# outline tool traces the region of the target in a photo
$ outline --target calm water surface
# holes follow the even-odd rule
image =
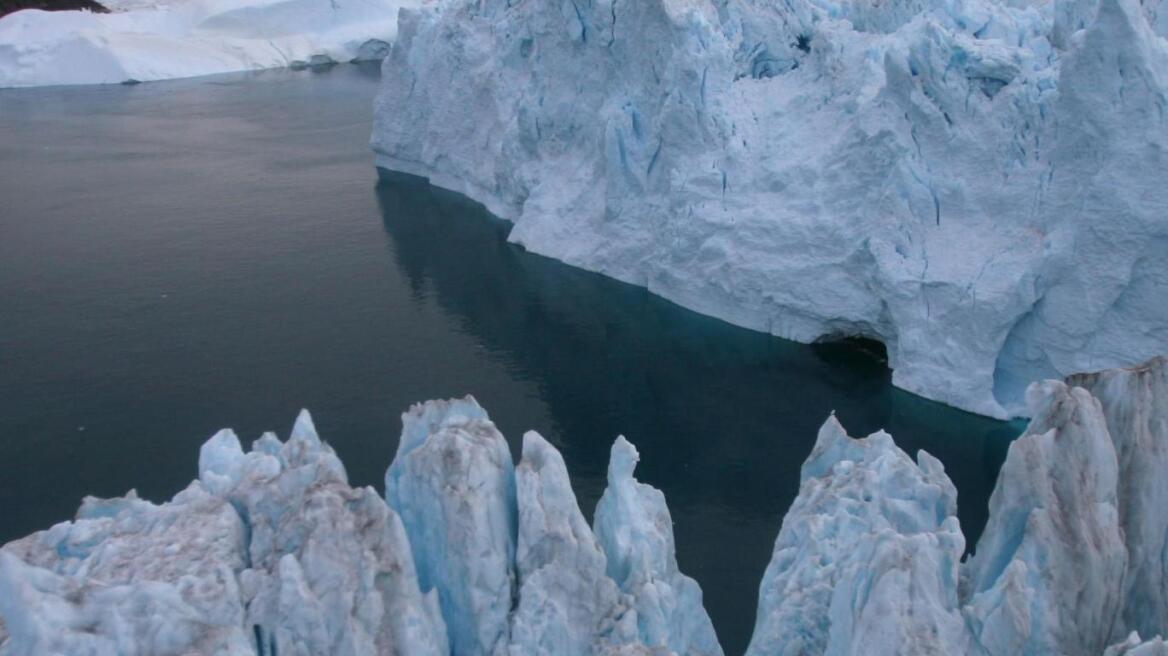
[[[217,428],[233,426],[248,440],[271,428],[285,435],[299,407],[311,408],[318,427],[343,458],[354,484],[378,486],[396,447],[400,413],[417,400],[475,394],[516,449],[524,429],[538,429],[562,450],[587,516],[603,490],[608,449],[617,433],[628,436],[643,454],[638,477],[664,490],[672,510],[681,568],[699,581],[727,654],[741,653],[753,626],[757,586],[819,425],[833,409],[853,435],[887,428],[905,450],[926,449],[941,459],[960,491],[960,518],[967,536],[981,533],[989,491],[1016,427],[968,415],[895,390],[881,361],[855,348],[793,344],[701,317],[630,287],[523,252],[504,241],[509,228],[476,205],[415,178],[377,175],[367,145],[377,71],[343,65],[327,72],[288,71],[133,86],[0,91],[0,543],[71,517],[83,494],[118,495],[133,487],[150,500],[165,500],[195,477],[198,446]]]

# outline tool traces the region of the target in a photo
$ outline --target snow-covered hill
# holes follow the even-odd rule
[[[167,79],[245,70],[382,58],[396,34],[397,11],[404,4],[418,4],[409,0],[109,0],[109,15],[80,11],[23,10],[0,18],[0,87],[113,83]]]

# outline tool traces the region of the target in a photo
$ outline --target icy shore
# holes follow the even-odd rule
[[[1157,0],[1054,0],[1038,2],[955,0],[834,1],[678,0],[563,2],[448,0],[402,14],[400,37],[385,65],[372,140],[379,166],[429,177],[433,183],[464,193],[515,224],[509,239],[539,253],[638,285],[695,310],[800,342],[862,335],[885,343],[896,385],[935,400],[989,416],[1026,415],[1024,392],[1029,382],[1139,362],[1168,349],[1168,174],[1168,40],[1168,10]]]
[[[413,0],[162,0],[156,1],[110,0],[105,3],[113,13],[101,14],[84,11],[58,11],[24,10],[0,18],[0,87],[117,83],[168,79],[257,69],[382,59],[396,35],[398,7],[418,4]]]
[[[234,433],[221,430],[199,452],[199,478],[169,502],[156,505],[135,497],[85,500],[75,519],[0,547],[0,654],[512,654],[722,654],[696,583],[677,569],[670,515],[660,492],[632,478],[639,454],[623,437],[613,444],[606,488],[590,528],[577,504],[563,459],[552,445],[533,431],[524,435],[520,461],[514,465],[503,437],[475,400],[467,399],[421,403],[405,413],[398,451],[386,474],[386,501],[369,488],[350,488],[343,466],[303,412],[286,443],[266,433],[245,453]],[[751,656],[794,654],[1151,655],[1168,653],[1160,636],[1168,625],[1168,484],[1168,359],[1158,358],[1143,365],[1036,384],[1028,390],[1034,421],[1012,446],[991,499],[989,522],[973,557],[961,562],[965,542],[956,515],[957,492],[938,461],[922,451],[913,462],[884,432],[853,440],[832,416],[823,426],[802,471],[799,494],[784,520],[761,586]]]

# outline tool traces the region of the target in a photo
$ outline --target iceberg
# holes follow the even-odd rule
[[[398,8],[417,0],[160,0],[151,3],[132,0],[109,0],[104,3],[112,12],[105,15],[82,10],[64,11],[21,10],[0,18],[0,87],[14,87],[139,82],[268,68],[317,65],[384,58],[396,34]]]
[[[833,417],[827,420],[803,469],[800,491],[784,521],[760,589],[758,618],[748,654],[869,654],[940,653],[976,656],[1138,654],[1164,653],[1160,638],[1142,642],[1139,635],[1163,635],[1168,618],[1163,611],[1168,592],[1162,578],[1168,564],[1162,520],[1163,486],[1152,479],[1151,471],[1165,472],[1159,455],[1168,443],[1168,358],[1158,357],[1140,366],[1036,383],[1027,391],[1033,418],[1025,433],[1012,443],[990,501],[989,521],[972,557],[959,564],[965,542],[955,517],[955,491],[939,463],[922,451],[915,464],[881,432],[859,441],[849,438]]]
[[[122,654],[386,654],[666,656],[722,653],[696,583],[678,570],[670,515],[661,492],[633,478],[639,453],[621,436],[612,445],[607,484],[590,527],[579,508],[563,458],[552,444],[534,431],[523,435],[521,458],[515,465],[506,441],[473,397],[417,404],[405,413],[398,450],[386,474],[385,499],[370,488],[349,487],[344,467],[303,412],[285,443],[266,433],[246,452],[230,429],[212,435],[199,452],[199,477],[167,503],[153,504],[131,492],[119,499],[85,498],[76,518],[0,547],[0,656],[53,653]],[[1157,357],[1141,365],[1032,384],[1027,392],[1033,421],[1011,446],[990,503],[990,518],[973,556],[961,561],[966,543],[956,515],[957,493],[939,461],[923,451],[910,459],[884,431],[854,440],[833,415],[826,420],[801,471],[800,491],[781,527],[759,589],[757,618],[748,656],[900,654],[1163,656],[1168,613],[1165,453],[1168,448],[1168,358]]]
[[[884,342],[896,386],[974,412],[1001,418],[1025,415],[1028,383],[1107,367],[1128,366],[1165,351],[1168,310],[1168,211],[1165,104],[1168,87],[1168,14],[1158,2],[1130,0],[1009,2],[995,0],[851,1],[672,0],[565,2],[448,0],[402,11],[399,35],[385,64],[371,141],[379,166],[427,177],[435,184],[465,194],[515,225],[508,239],[533,251],[640,286],[684,306],[750,328],[802,342],[860,336]]]
[[[990,520],[966,571],[969,621],[979,643],[991,654],[1098,653],[1133,632],[1161,636],[1168,625],[1168,587],[1163,582],[1168,563],[1163,507],[1168,500],[1161,480],[1168,437],[1168,359],[1158,357],[1138,367],[1073,376],[1065,383],[1052,381],[1030,387],[1033,420],[1026,433],[1011,447],[990,502]]]

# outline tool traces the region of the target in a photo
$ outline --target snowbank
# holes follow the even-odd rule
[[[106,3],[113,13],[25,10],[0,18],[0,87],[113,83],[167,79],[255,69],[379,59],[385,55],[396,35],[398,9],[404,4],[417,4],[409,0],[165,0],[149,3],[132,0],[116,0]]]
[[[886,344],[895,385],[935,400],[989,416],[1025,415],[1024,392],[1028,382],[1141,361],[1168,349],[1168,160],[1168,41],[1168,12],[1155,0],[1002,1],[992,0],[691,0],[561,2],[450,0],[404,14],[377,104],[372,143],[380,166],[416,174],[476,199],[516,225],[509,239],[537,252],[638,285],[699,312],[800,342],[864,335]]]
[[[342,465],[303,413],[284,444],[268,433],[245,454],[232,431],[220,431],[201,448],[198,479],[169,502],[157,506],[130,494],[118,500],[85,499],[76,519],[0,547],[0,656],[57,653],[128,654],[431,654],[540,656],[685,654],[719,656],[721,652],[695,582],[678,571],[670,515],[661,492],[632,478],[639,454],[623,437],[613,444],[606,488],[590,529],[578,507],[561,454],[536,432],[524,435],[521,461],[513,466],[506,441],[473,398],[418,404],[405,414],[398,452],[386,475],[387,502],[369,488],[351,489]],[[1158,358],[1138,368],[1106,371],[1031,386],[1032,424],[1011,447],[991,500],[989,521],[972,559],[960,563],[965,544],[956,515],[956,490],[938,461],[921,451],[914,462],[883,432],[856,441],[831,416],[802,469],[800,492],[783,522],[763,580],[750,656],[952,654],[977,656],[1167,654],[1162,635],[1168,624],[1168,534],[1163,510],[1168,500],[1168,359]]]

